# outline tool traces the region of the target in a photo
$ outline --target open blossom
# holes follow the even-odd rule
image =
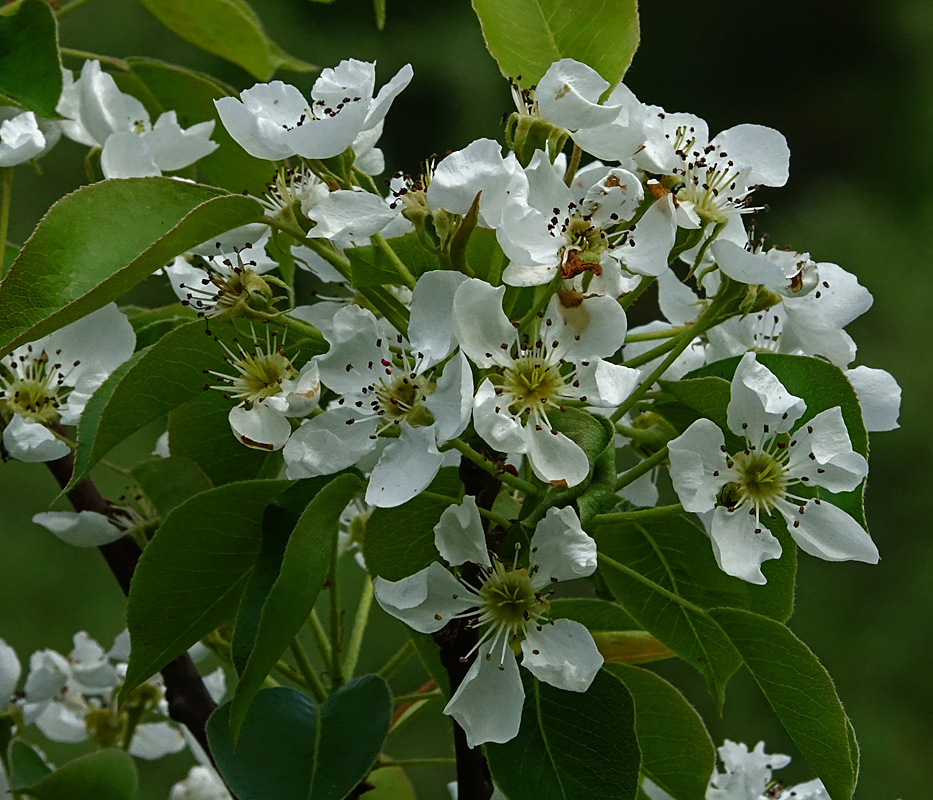
[[[435,543],[443,559],[454,567],[468,562],[480,568],[480,578],[475,584],[458,578],[438,562],[397,583],[375,578],[375,598],[385,610],[421,633],[435,633],[455,619],[469,619],[480,635],[472,665],[443,712],[454,717],[465,731],[470,748],[486,742],[507,742],[519,733],[524,694],[513,645],[521,644],[522,663],[536,678],[566,691],[586,692],[603,662],[589,631],[582,624],[565,619],[549,620],[545,590],[553,583],[588,576],[596,569],[596,542],[583,531],[574,510],[568,507],[549,510],[532,537],[528,566],[508,565],[488,553],[480,517],[474,499],[468,496],[461,505],[448,507],[435,529]]]
[[[60,135],[60,128],[53,123],[40,124],[33,112],[29,111],[24,112],[17,108],[0,106],[0,167],[9,167],[24,163],[40,156],[46,152],[57,142]]]
[[[502,452],[527,455],[534,473],[544,481],[564,481],[572,487],[586,478],[590,464],[579,444],[554,428],[549,416],[560,413],[563,402],[578,401],[598,408],[619,405],[635,388],[639,372],[603,360],[616,352],[624,341],[626,326],[625,313],[614,299],[600,296],[573,308],[565,308],[555,295],[533,333],[525,336],[515,329],[502,309],[503,286],[495,288],[480,280],[470,278],[461,285],[454,300],[453,315],[455,333],[463,351],[480,369],[493,369],[479,387],[474,402],[473,415],[476,432],[493,447]]]
[[[88,400],[109,374],[133,354],[135,335],[131,325],[113,303],[101,309],[66,326],[48,336],[18,348],[0,360],[0,414],[6,423],[3,433],[3,444],[9,454],[18,460],[34,462],[49,461],[64,457],[71,449],[47,427],[53,424],[76,425]]]
[[[288,477],[303,478],[336,472],[353,465],[385,443],[370,479],[365,498],[370,505],[385,507],[400,505],[425,489],[437,473],[445,456],[437,448],[461,433],[468,426],[473,385],[469,364],[460,352],[447,361],[440,376],[435,367],[449,358],[458,345],[451,332],[450,315],[455,289],[465,278],[457,273],[436,271],[422,275],[414,289],[408,340],[390,335],[370,311],[356,306],[343,307],[334,314],[332,331],[326,332],[331,349],[317,360],[322,383],[342,396],[323,413],[310,420],[293,433],[284,451]]]
[[[366,155],[374,145],[365,134],[378,129],[397,95],[407,86],[412,76],[410,64],[403,67],[374,97],[375,79],[375,64],[351,59],[343,61],[336,67],[324,69],[312,88],[310,102],[297,88],[279,81],[258,84],[240,94],[240,98],[225,97],[215,101],[218,113],[231,136],[252,156],[269,160],[280,160],[296,155],[312,159],[328,158],[341,154],[363,135],[360,149]]]
[[[70,121],[62,127],[66,136],[82,144],[101,147],[101,168],[106,178],[121,178],[159,176],[164,172],[182,169],[214,151],[219,145],[209,139],[215,125],[213,120],[196,124],[186,129],[180,128],[175,111],[164,112],[152,125],[148,112],[138,99],[119,90],[112,76],[102,70],[97,60],[85,61],[79,80],[73,81],[70,73],[66,73],[65,86],[57,107],[58,112]]]
[[[857,560],[869,563],[878,562],[878,550],[868,534],[851,516],[836,505],[812,496],[806,491],[813,486],[833,492],[851,491],[858,487],[868,472],[866,460],[853,450],[839,406],[825,410],[795,429],[795,424],[807,409],[804,401],[788,392],[769,369],[758,363],[753,352],[743,356],[732,381],[731,398],[727,411],[728,427],[734,435],[745,439],[745,448],[730,453],[721,429],[709,419],[696,420],[683,434],[669,443],[672,483],[686,511],[701,513],[713,511],[710,533],[717,562],[726,573],[760,585],[767,582],[760,568],[763,561],[781,556],[782,546],[762,522],[762,516],[778,512],[786,521],[788,530],[801,549],[812,555],[831,561]]]

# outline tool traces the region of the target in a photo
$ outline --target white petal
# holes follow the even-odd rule
[[[106,179],[149,177],[156,177],[162,174],[143,138],[131,132],[119,132],[111,135],[105,142],[101,156],[101,169]]]
[[[677,326],[692,323],[703,309],[695,292],[687,285],[680,280],[672,270],[668,269],[662,272],[658,277],[657,283],[658,289],[658,301],[663,315],[671,324]]]
[[[396,73],[390,81],[383,85],[371,103],[363,127],[365,129],[369,129],[380,123],[385,117],[394,100],[409,84],[413,76],[413,70],[410,64],[406,64]]]
[[[481,207],[490,214],[484,215],[488,224],[496,224],[501,216],[502,205],[508,197],[516,175],[501,154],[501,144],[486,138],[473,141],[464,150],[456,151],[447,156],[437,165],[427,190],[427,201],[430,208],[444,210],[463,215],[468,212],[478,193],[483,193],[480,199]]]
[[[131,357],[135,347],[135,333],[125,314],[120,311],[115,303],[110,303],[89,315],[70,324],[50,335],[47,340],[46,351],[62,350],[57,357],[65,365],[80,360],[80,365],[70,370],[64,380],[65,385],[77,385],[87,370],[108,374]],[[83,385],[82,390],[87,391],[90,387]]]
[[[419,355],[422,370],[447,358],[456,346],[452,320],[455,295],[459,287],[467,278],[460,273],[447,270],[432,270],[419,277],[412,293],[411,308],[408,336],[412,351]]]
[[[569,58],[564,58],[552,64],[536,85],[535,96],[541,117],[552,124],[571,130],[593,127],[612,122],[619,112],[615,107],[599,105],[600,96],[610,85],[597,72],[587,65]]]
[[[116,636],[110,649],[106,654],[109,659],[120,662],[128,662],[130,654],[130,639],[128,630],[125,629]]]
[[[139,127],[149,127],[149,116],[141,102],[133,96],[120,91],[111,75],[101,70],[100,63],[96,60],[89,60],[84,63],[78,84],[79,94],[79,118],[84,127],[94,138],[98,144],[103,145],[112,133],[132,131]]]
[[[759,255],[748,252],[745,248],[726,240],[718,239],[710,245],[710,252],[723,273],[735,280],[747,284],[762,284],[770,286],[783,286],[786,282],[784,273],[780,266],[763,255]]]
[[[453,306],[453,330],[460,347],[472,361],[483,369],[498,364],[503,367],[510,363],[509,349],[516,341],[516,332],[502,308],[502,299],[506,286],[493,287],[479,279],[467,279],[457,289]]]
[[[805,402],[788,391],[771,371],[757,361],[754,353],[747,353],[739,363],[731,383],[731,398],[727,410],[727,419],[730,430],[738,436],[745,436],[753,443],[760,443],[760,436],[769,437],[781,432],[788,432],[806,409]]]
[[[130,755],[146,760],[157,760],[168,754],[177,753],[184,749],[186,744],[183,736],[179,730],[165,722],[143,723],[137,727],[129,748]]]
[[[71,452],[69,447],[42,425],[26,419],[15,413],[3,432],[3,443],[7,451],[12,457],[25,462],[43,462],[56,460],[62,458]]]
[[[345,280],[344,276],[318,254],[303,245],[292,245],[291,254],[299,268],[310,272],[325,283],[339,283]],[[300,308],[316,308],[324,304],[315,302],[314,306],[305,306]]]
[[[597,543],[584,532],[575,511],[568,506],[560,509],[550,508],[537,526],[531,541],[531,562],[534,573],[533,582],[536,588],[541,588],[555,581],[564,581],[588,576],[595,571],[597,564]]]
[[[819,413],[792,435],[787,475],[794,480],[801,480],[827,489],[832,492],[853,491],[868,474],[868,464],[864,457],[853,451],[847,429],[843,420],[840,406]]]
[[[898,418],[901,400],[901,389],[894,377],[884,370],[861,366],[845,372],[846,376],[856,393],[861,406],[865,425],[868,431],[889,431],[899,427]]]
[[[612,407],[620,405],[638,385],[641,373],[637,370],[611,363],[602,359],[593,359],[585,366],[578,367],[576,374],[580,384],[579,391],[580,399],[590,405],[598,407]]]
[[[161,114],[152,129],[141,136],[149,150],[156,165],[163,171],[172,171],[182,169],[214,151],[219,145],[209,139],[214,127],[214,120],[197,124],[183,130],[178,124],[176,112],[169,111]]]
[[[554,431],[542,426],[540,429],[531,420],[525,428],[527,437],[529,462],[535,475],[544,482],[565,482],[569,488],[582,482],[589,475],[589,464],[586,454],[578,444],[559,431]]]
[[[333,407],[311,419],[294,431],[282,451],[286,466],[286,473],[289,479],[298,479],[334,473],[354,465],[378,446],[375,436],[379,418],[362,415],[351,409],[340,407]],[[347,424],[347,420],[352,420],[352,424]]]
[[[675,218],[673,199],[672,194],[668,194],[656,201],[651,206],[632,228],[626,244],[620,246],[614,255],[619,258],[629,271],[646,276],[656,276],[668,269],[669,256],[675,242],[677,226]]]
[[[533,625],[528,626],[525,639],[522,643],[523,658],[522,663],[536,678],[560,689],[577,692],[586,692],[604,662],[589,631],[580,623],[565,619],[559,619],[538,629]]]
[[[353,305],[340,308],[333,317],[333,337],[329,340],[331,347],[327,354],[318,359],[321,380],[327,387],[341,395],[359,395],[366,388],[384,379],[386,366],[383,361],[392,361],[392,355],[380,324],[371,312],[358,306]]]
[[[789,176],[790,151],[785,138],[780,132],[769,127],[752,124],[741,124],[722,132],[717,135],[712,143],[727,154],[728,158],[740,166],[742,181],[750,186],[759,184],[777,187],[784,186]]]
[[[309,103],[299,90],[280,81],[274,81],[268,84],[259,83],[241,93],[240,98],[224,97],[213,101],[223,124],[234,140],[249,154],[261,159],[276,161],[296,154],[294,146],[286,137],[285,126],[295,126]]]
[[[779,557],[782,552],[780,543],[763,524],[760,529],[760,533],[756,533],[756,519],[742,506],[731,512],[723,506],[717,506],[713,517],[710,534],[717,563],[725,573],[754,584],[764,585],[767,581],[760,568],[764,561]]]
[[[638,507],[653,507],[657,505],[659,494],[656,476],[648,472],[625,486],[618,492],[619,496]]]
[[[10,700],[21,676],[22,667],[15,651],[0,638],[0,711],[4,708]]]
[[[442,444],[459,435],[465,430],[469,422],[473,404],[473,375],[465,355],[460,351],[445,365],[443,375],[438,379],[435,391],[424,400],[424,406],[433,414],[435,421],[434,428],[438,444]]]
[[[719,427],[709,419],[699,419],[689,426],[686,431],[668,443],[670,458],[670,475],[675,490],[686,511],[701,512],[712,510],[716,503],[717,494],[724,484],[735,477],[727,465],[726,455],[723,451],[724,437]]]
[[[407,578],[394,582],[378,577],[374,578],[374,592],[376,600],[385,611],[421,633],[433,633],[441,629],[456,615],[475,607],[476,603],[465,587],[445,568],[437,561],[428,567]]]
[[[46,145],[46,138],[39,129],[34,112],[26,112],[0,122],[0,167],[10,167],[26,162],[42,153]]]
[[[562,358],[573,361],[595,357],[608,358],[615,354],[624,342],[627,328],[626,313],[615,299],[607,296],[590,298],[576,306],[568,308],[561,303],[557,294],[550,301],[541,331],[541,338],[552,351],[555,358]]]
[[[474,399],[473,416],[476,433],[495,449],[507,453],[526,453],[528,448],[529,436],[519,420],[498,404],[493,384],[487,379],[481,384]]]
[[[558,266],[558,250],[563,241],[550,233],[548,227],[548,218],[544,213],[520,200],[511,200],[503,206],[500,225],[496,229],[497,240],[504,252],[515,265],[527,265],[524,269],[533,270],[537,268],[543,276],[545,268],[549,271],[549,277],[531,283],[531,276],[525,281],[509,278],[512,285],[535,285],[548,282],[556,273]]]
[[[284,447],[292,432],[291,426],[287,418],[261,401],[256,403],[249,409],[239,405],[230,409],[228,419],[232,431],[240,442],[250,448],[267,451],[277,451]]]
[[[30,703],[41,703],[59,696],[65,689],[70,673],[70,666],[68,662],[61,654],[48,649],[41,651],[36,651],[31,655],[29,663],[29,671],[24,688],[26,700]]]
[[[546,264],[526,264],[520,261],[511,261],[503,272],[502,279],[506,285],[520,287],[544,285],[550,282],[556,276],[558,267],[556,254],[554,259]]]
[[[185,780],[177,783],[171,789],[169,800],[231,800],[231,796],[220,777],[211,768],[204,766],[196,766],[191,768]]]
[[[527,206],[540,212],[545,223],[545,231],[547,226],[546,220],[552,216],[554,207],[566,210],[571,202],[579,199],[563,181],[563,169],[557,164],[552,164],[549,155],[538,149],[533,156],[525,171],[528,182]]]
[[[491,567],[481,518],[473,496],[467,494],[460,505],[450,505],[442,514],[438,523],[434,528],[434,541],[438,551],[443,559],[453,566],[469,562]]]
[[[506,647],[500,670],[498,661],[499,649],[494,653],[490,653],[490,643],[480,647],[475,660],[454,695],[444,709],[444,713],[453,717],[464,730],[469,748],[488,742],[503,743],[511,740],[518,734],[521,722],[524,693],[515,657],[510,648]]]
[[[368,192],[339,190],[331,192],[308,212],[308,217],[318,224],[310,231],[309,236],[336,240],[337,246],[349,246],[352,241],[366,238],[384,229],[400,212],[392,209],[382,198]]]
[[[400,436],[386,446],[371,474],[365,497],[365,502],[376,507],[389,508],[403,504],[425,490],[437,474],[444,457],[437,449],[433,426],[414,428],[404,421],[400,427]]]
[[[269,239],[271,231],[269,227],[262,223],[249,223],[219,234],[212,238],[192,248],[190,252],[209,258],[225,257],[232,256],[237,249],[248,249],[253,245],[264,248],[265,244]]]
[[[788,522],[788,529],[800,548],[809,554],[830,561],[847,561],[851,560],[874,564],[879,561],[878,549],[867,532],[847,513],[831,503],[814,499],[807,502],[803,512],[789,504],[781,509]]]
[[[85,741],[87,737],[87,730],[83,711],[82,713],[67,707],[63,703],[53,702],[48,704],[36,719],[35,724],[44,735],[53,741],[65,743],[76,743]]]

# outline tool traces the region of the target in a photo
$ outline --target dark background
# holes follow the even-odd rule
[[[793,154],[790,183],[761,197],[773,208],[758,223],[777,245],[810,251],[817,261],[835,261],[854,273],[875,294],[875,308],[848,328],[860,346],[858,362],[890,370],[905,389],[900,431],[873,436],[867,515],[884,560],[877,566],[825,563],[802,555],[793,630],[808,643],[833,675],[862,745],[862,774],[856,797],[865,800],[928,798],[933,747],[933,685],[928,676],[933,655],[933,538],[928,520],[932,432],[929,421],[930,249],[933,209],[928,187],[933,166],[933,4],[929,0],[772,2],[720,2],[713,4],[671,0],[643,4],[642,45],[625,80],[643,101],[705,116],[713,132],[745,121],[771,125],[786,134]],[[424,157],[464,146],[479,135],[501,139],[501,115],[512,108],[507,86],[485,49],[478,24],[466,1],[388,0],[388,25],[378,33],[369,0],[339,0],[327,6],[304,0],[253,0],[270,34],[291,54],[324,67],[345,58],[378,59],[380,84],[405,62],[413,63],[416,78],[391,109],[383,141],[389,170],[416,171]],[[84,628],[107,644],[123,625],[124,601],[97,553],[70,549],[28,520],[55,499],[57,489],[43,468],[14,462],[0,466],[0,634],[26,658],[32,650],[48,646],[67,653],[72,633]],[[165,29],[132,0],[96,0],[62,21],[61,45],[116,56],[147,55],[212,73],[242,90],[255,81],[238,68],[199,51]],[[747,673],[730,684],[722,720],[711,708],[697,675],[667,664],[660,670],[677,682],[701,708],[714,739],[765,740],[771,750],[796,753]],[[42,175],[24,166],[16,171],[11,241],[22,241],[51,203],[85,181],[82,148],[64,140],[42,163]],[[390,750],[396,757],[449,754],[438,706],[432,718],[414,724]],[[176,756],[144,769],[142,798],[162,798],[187,769],[187,756]],[[373,616],[385,633],[367,641],[363,664],[375,669],[403,638],[400,627]],[[416,767],[410,771],[422,798],[439,798],[449,771]],[[128,459],[146,454],[160,431],[157,425],[142,433],[113,456]],[[781,775],[800,781],[813,776],[799,756]],[[401,688],[414,688],[422,679],[412,666],[398,677]],[[308,90],[314,76],[281,73],[277,76]],[[63,760],[75,751],[47,748]]]

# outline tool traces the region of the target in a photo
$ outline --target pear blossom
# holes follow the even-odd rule
[[[57,110],[71,122],[62,127],[66,136],[83,144],[101,147],[101,168],[106,178],[121,178],[159,176],[164,172],[182,169],[214,151],[219,145],[209,139],[215,125],[213,120],[196,124],[186,129],[180,127],[175,110],[164,112],[153,125],[143,104],[136,98],[119,90],[112,76],[102,70],[98,60],[84,62],[80,78],[74,81],[69,72]]]
[[[629,270],[643,274],[655,274],[667,266],[667,260],[676,232],[672,202],[669,194],[652,205],[641,220],[628,229],[618,229],[621,223],[634,217],[644,198],[644,189],[640,178],[622,167],[587,171],[589,180],[581,184],[580,175],[573,186],[567,187],[544,152],[537,151],[525,171],[528,182],[527,200],[520,196],[510,198],[503,208],[501,225],[497,228],[497,239],[511,262],[503,274],[503,280],[510,285],[530,286],[548,283],[557,276],[569,280],[589,271],[592,284],[607,283],[611,286],[622,280],[622,264]],[[621,294],[621,286],[614,292],[606,287],[592,290],[604,294]]]
[[[132,355],[135,344],[135,335],[129,322],[113,303],[45,337],[18,348],[0,360],[0,416],[7,423],[3,433],[3,445],[11,456],[21,461],[36,462],[56,460],[68,454],[71,449],[47,427],[53,424],[76,425],[88,400],[109,374]]]
[[[586,478],[590,466],[581,446],[554,428],[548,415],[559,413],[563,402],[578,401],[598,408],[618,405],[636,388],[639,372],[604,360],[615,353],[624,342],[626,327],[625,313],[612,297],[597,297],[578,307],[566,308],[555,295],[533,333],[524,337],[515,329],[501,308],[505,286],[494,288],[479,279],[469,279],[457,291],[453,306],[454,331],[462,351],[481,369],[495,368],[480,385],[474,401],[473,416],[476,432],[493,447],[506,453],[526,454],[534,472],[543,481],[564,481],[572,487]]]
[[[15,690],[22,673],[22,667],[15,650],[0,638],[0,712],[2,712],[13,699]]]
[[[408,341],[399,335],[391,337],[371,312],[354,305],[343,307],[334,314],[332,332],[326,332],[331,350],[316,360],[323,384],[342,396],[321,414],[309,420],[293,433],[283,452],[289,478],[303,478],[332,473],[356,464],[388,440],[371,474],[365,498],[366,502],[377,507],[392,507],[405,502],[424,490],[435,476],[445,458],[438,447],[462,433],[469,421],[474,381],[468,363],[462,353],[454,353],[457,346],[449,323],[455,290],[465,277],[457,273],[436,271],[421,276],[413,291]],[[441,374],[434,368],[446,360]]]
[[[726,573],[755,584],[767,583],[760,566],[764,561],[781,556],[782,546],[761,521],[762,514],[780,513],[797,545],[809,554],[831,561],[856,560],[874,564],[879,560],[878,550],[870,537],[850,515],[832,503],[799,492],[808,487],[818,487],[834,493],[854,490],[867,475],[866,459],[853,450],[839,406],[821,412],[794,429],[807,407],[803,400],[789,393],[772,372],[757,361],[753,352],[744,355],[733,377],[727,416],[729,431],[747,441],[744,449],[730,454],[722,431],[712,420],[699,419],[669,443],[671,480],[685,510],[698,513],[713,512],[710,534],[717,563]]]
[[[435,543],[441,555],[453,567],[469,562],[480,568],[480,584],[467,583],[437,562],[405,579],[393,583],[377,577],[374,582],[375,597],[383,609],[421,633],[436,633],[454,619],[471,619],[469,624],[477,629],[480,637],[472,652],[477,656],[443,712],[455,718],[465,732],[470,748],[486,742],[507,742],[519,733],[524,693],[512,645],[521,643],[522,663],[536,678],[566,691],[586,692],[603,662],[589,631],[582,624],[565,619],[548,620],[545,590],[553,583],[588,576],[596,569],[596,543],[583,530],[572,508],[549,509],[532,536],[528,567],[520,567],[516,560],[509,566],[487,551],[481,520],[474,499],[468,496],[461,505],[448,507],[435,528]]]
[[[375,79],[375,64],[351,59],[342,61],[337,67],[324,69],[312,88],[309,102],[296,87],[278,81],[260,83],[241,93],[240,98],[227,97],[216,100],[215,105],[223,123],[232,137],[250,154],[258,158],[274,161],[297,155],[311,159],[329,158],[340,154],[353,145],[361,135],[380,126],[396,96],[409,84],[413,73],[410,65],[405,65],[374,97]],[[373,144],[365,139],[360,142],[365,156],[372,150]]]
[[[78,512],[44,512],[33,515],[32,521],[48,530],[65,543],[79,547],[96,547],[113,542],[123,537],[133,525],[135,517],[128,515],[124,518],[115,516],[112,518],[96,512],[83,510]]]
[[[11,167],[28,161],[41,155],[47,148],[47,142],[46,137],[40,129],[35,115],[32,111],[23,112],[10,116],[5,113],[8,107],[0,109],[0,167]],[[9,109],[15,111],[19,109]]]

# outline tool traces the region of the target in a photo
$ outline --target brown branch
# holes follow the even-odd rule
[[[211,758],[206,735],[207,719],[216,707],[189,655],[185,653],[166,665],[161,672],[164,682],[170,717],[178,723],[185,725]],[[124,537],[114,542],[98,547],[124,594],[128,596],[131,582],[141,551],[132,539]],[[103,515],[119,523],[123,517],[123,511],[101,495],[93,481],[86,476],[66,494],[76,511],[92,511]],[[74,455],[70,454],[60,459],[45,463],[63,489],[68,485],[74,470]]]

